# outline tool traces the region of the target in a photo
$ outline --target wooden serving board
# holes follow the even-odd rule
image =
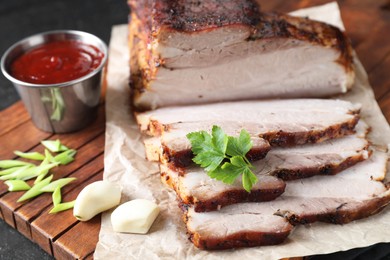
[[[43,147],[39,141],[46,139],[54,140],[59,139],[69,147],[77,150],[75,161],[67,165],[56,168],[52,171],[55,179],[66,177],[75,177],[78,179],[62,189],[62,201],[70,201],[75,199],[83,187],[92,182],[103,179],[103,162],[105,121],[104,104],[100,104],[98,117],[93,124],[79,132],[68,134],[52,134],[41,131],[34,127],[21,101],[0,112],[0,124],[5,127],[0,129],[0,159],[15,159],[14,150],[43,152]],[[1,180],[0,185],[0,202],[1,218],[8,224],[16,229],[26,237],[36,243],[48,253],[58,259],[83,259],[92,257],[95,248],[98,241],[98,236],[100,228],[100,215],[87,222],[77,221],[73,216],[71,210],[53,214],[48,213],[52,207],[51,193],[42,194],[36,198],[23,203],[15,202],[24,192],[7,192],[7,187]]]
[[[77,150],[76,160],[68,165],[53,170],[56,179],[69,176],[77,178],[77,181],[63,188],[63,201],[69,201],[75,199],[80,190],[91,182],[102,179],[103,173],[104,133],[105,129],[104,104],[100,106],[98,119],[89,127],[79,132],[68,134],[52,134],[41,131],[34,127],[21,101],[0,112],[0,160],[16,158],[13,153],[14,150],[29,151],[43,151],[40,141],[44,139],[60,139],[68,146]],[[51,199],[51,194],[45,194],[24,203],[17,203],[16,200],[21,196],[22,192],[7,192],[7,186],[0,182],[0,217],[6,222],[57,259],[85,259],[92,258],[97,243],[100,226],[100,215],[87,222],[79,222],[72,215],[71,210],[52,215],[47,213],[52,208]],[[359,57],[368,73],[371,84],[374,90],[379,104],[386,118],[390,122],[390,0],[344,0],[339,2],[347,33],[351,39]],[[259,0],[264,11],[275,10],[283,12],[287,12],[306,7],[331,2],[328,0],[292,0],[288,1],[278,0],[271,1],[265,0]]]

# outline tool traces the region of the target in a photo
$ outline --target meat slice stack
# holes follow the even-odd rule
[[[285,193],[276,200],[268,202],[235,204],[216,211],[204,213],[197,213],[192,206],[188,208],[185,215],[187,226],[191,241],[198,247],[202,249],[223,249],[247,246],[270,245],[281,243],[285,240],[296,224],[305,224],[317,221],[339,224],[343,224],[378,213],[390,202],[390,191],[381,181],[384,177],[386,172],[387,158],[386,154],[378,152],[369,159],[333,177],[319,176],[307,179],[292,181],[287,184]]]
[[[360,105],[340,100],[306,99],[292,99],[294,100],[247,101],[180,107],[163,108],[135,114],[140,130],[146,135],[145,144],[148,159],[160,162],[161,180],[176,192],[181,207],[184,211],[184,216],[191,241],[200,249],[223,249],[235,247],[277,244],[283,242],[295,225],[319,221],[338,223],[345,223],[379,212],[390,200],[387,186],[382,183],[386,170],[387,154],[376,151],[369,161],[372,151],[366,138],[369,128],[359,117]],[[256,150],[264,146],[260,156],[251,156],[258,181],[249,193],[244,190],[240,178],[232,186],[210,178],[204,170],[191,163],[192,156],[190,144],[185,135],[194,131],[204,130],[210,131],[213,121],[229,134],[237,137],[241,129],[246,129],[250,134]],[[359,195],[359,189],[365,190]]]
[[[178,169],[165,164],[160,165],[162,181],[172,187],[176,192],[179,198],[183,203],[193,205],[195,211],[199,212],[216,210],[224,206],[240,202],[251,201],[265,201],[272,200],[281,195],[284,191],[286,183],[282,180],[291,180],[310,177],[316,175],[333,175],[369,157],[368,142],[365,138],[366,127],[359,125],[359,131],[355,134],[332,140],[328,140],[322,143],[302,145],[295,147],[271,149],[266,158],[253,163],[255,170],[254,172],[259,180],[249,193],[244,190],[239,179],[232,185],[225,184],[222,182],[212,179],[206,174],[204,170],[198,167],[191,167],[187,169]]]
[[[154,109],[158,107],[263,98],[323,97],[346,92],[351,88],[354,78],[354,71],[352,65],[352,48],[347,38],[339,29],[323,23],[276,13],[263,13],[254,0],[235,0],[231,1],[211,0],[202,1],[180,0],[175,1],[165,0],[130,0],[131,14],[130,43],[132,47],[131,68],[131,85],[133,92],[133,103],[139,110]]]

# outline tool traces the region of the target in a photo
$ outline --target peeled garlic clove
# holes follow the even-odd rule
[[[86,186],[79,194],[76,199],[73,211],[73,215],[80,221],[88,221],[96,215],[113,207],[118,205],[120,203],[121,193],[121,188],[119,185],[106,181],[97,181]]]
[[[156,204],[148,200],[141,199],[137,199],[125,203],[116,208],[112,213],[111,217],[111,221],[113,228],[113,230],[117,232],[130,233],[146,234],[155,220],[159,213],[159,209]]]

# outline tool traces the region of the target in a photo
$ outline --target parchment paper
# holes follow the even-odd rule
[[[113,232],[110,221],[110,211],[102,216],[102,224],[98,244],[94,255],[95,259],[209,259],[221,258],[238,259],[247,259],[255,257],[259,259],[271,259],[327,253],[372,245],[379,242],[390,242],[390,209],[386,210],[377,215],[345,225],[336,225],[320,223],[304,226],[298,226],[283,244],[275,246],[267,246],[215,252],[202,251],[196,248],[188,241],[184,225],[180,218],[181,212],[178,207],[174,192],[165,187],[160,181],[157,164],[145,160],[143,144],[140,140],[140,133],[131,115],[128,82],[129,71],[128,62],[127,25],[113,26],[109,55],[106,101],[106,125],[105,166],[104,179],[121,184],[123,188],[122,202],[132,199],[143,198],[154,201],[159,205],[161,212],[147,235],[123,234]],[[352,91],[340,98],[363,104],[362,117],[372,128],[372,133],[369,137],[372,142],[387,147],[390,142],[390,129],[376,102],[365,71],[355,56],[357,79]],[[308,16],[314,19],[324,21],[343,28],[339,10],[336,2],[327,5],[298,11],[294,15]]]

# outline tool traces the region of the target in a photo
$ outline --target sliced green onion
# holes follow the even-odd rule
[[[45,160],[43,161],[42,161],[41,165],[37,167],[36,177],[37,177],[33,184],[35,184],[43,180],[49,172],[49,170],[50,170],[55,167],[59,165],[59,163],[49,163]]]
[[[51,117],[52,120],[60,121],[62,119],[65,108],[65,103],[62,96],[61,91],[59,88],[52,88],[54,89],[50,89],[51,93],[52,107],[53,111]]]
[[[37,172],[37,168],[38,167],[34,166],[26,169],[17,173],[11,174],[13,175],[13,179],[19,180],[23,180],[25,181],[36,177],[37,176],[38,176]]]
[[[19,151],[14,151],[14,154],[22,158],[34,160],[38,160],[41,161],[45,159],[45,156],[38,152],[32,152],[26,153]]]
[[[54,141],[52,140],[47,140],[41,141],[41,144],[45,146],[46,148],[52,152],[61,152],[69,150],[69,148],[62,144],[59,139],[58,139]]]
[[[56,187],[56,188],[52,194],[53,205],[56,206],[61,203],[62,198],[61,193],[61,187],[57,186],[59,187]]]
[[[36,167],[35,166],[25,165],[27,166],[17,167],[18,169],[13,172],[13,173],[1,176],[0,179],[1,180],[5,180],[18,179],[17,176],[32,168]]]
[[[0,160],[0,168],[5,169],[6,169],[14,167],[29,165],[34,165],[32,164],[27,162],[16,160]]]
[[[23,167],[26,167],[24,166],[19,166],[21,167],[16,167],[10,168],[0,171],[0,176],[11,174]]]
[[[41,189],[42,192],[54,192],[57,187],[61,188],[73,181],[77,179],[73,177],[69,178],[65,178],[59,179],[47,185],[42,188]]]
[[[35,197],[43,193],[41,190],[42,188],[48,184],[49,184],[53,177],[53,175],[51,175],[33,186],[17,200],[17,202],[21,202]]]
[[[48,171],[43,174],[38,175],[34,182],[34,184],[36,184],[42,181],[46,176],[49,171]]]
[[[45,160],[42,162],[48,162],[46,163],[53,162],[54,162],[54,158],[53,156],[48,149],[45,149]]]
[[[64,203],[59,203],[61,204],[56,205],[51,209],[49,213],[55,213],[67,210],[73,208],[75,203],[75,200],[72,201]]]
[[[21,173],[16,176],[15,175],[16,179],[25,180],[29,180],[33,178],[38,177],[41,175],[47,176],[46,175],[49,171],[51,169],[59,165],[57,164],[59,163],[52,163],[50,164],[46,164],[34,167],[25,171]],[[43,176],[42,178],[39,179],[43,179]]]
[[[63,152],[54,157],[54,161],[57,162],[58,162],[62,165],[64,165],[68,164],[73,161],[74,161],[74,155],[77,153],[76,150],[70,149],[68,150]]]
[[[8,187],[8,191],[18,191],[29,190],[31,188],[25,181],[19,180],[8,180],[4,182],[9,188]]]

